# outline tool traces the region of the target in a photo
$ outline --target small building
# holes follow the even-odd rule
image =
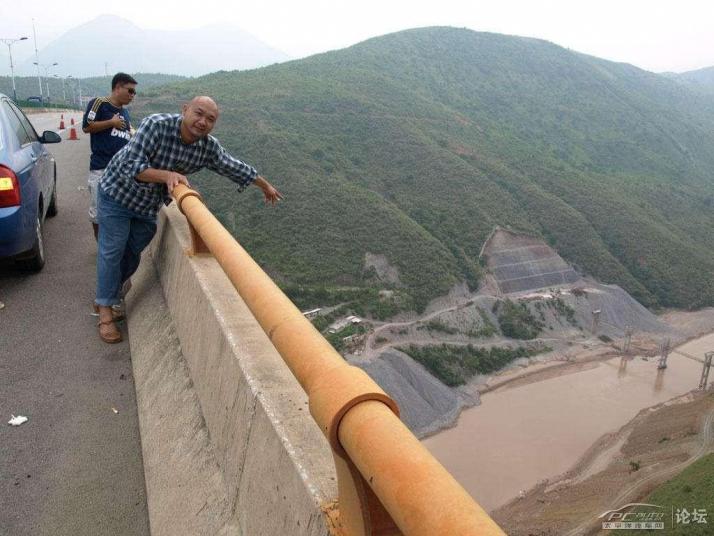
[[[321,308],[316,308],[314,309],[302,312],[302,314],[308,319],[312,319],[316,317],[321,310]]]
[[[340,331],[345,328],[349,324],[358,324],[362,322],[362,319],[354,315],[351,315],[347,317],[336,321],[328,327],[328,333],[336,333]]]

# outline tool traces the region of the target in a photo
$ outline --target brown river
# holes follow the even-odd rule
[[[482,405],[463,411],[456,426],[426,439],[422,442],[433,454],[486,510],[493,510],[544,479],[550,479],[570,469],[595,441],[604,434],[616,431],[632,419],[641,409],[652,406],[683,394],[698,387],[702,371],[702,364],[671,352],[666,370],[658,374],[658,358],[624,360],[619,357],[591,364],[577,371],[531,383],[504,387],[481,396]],[[714,333],[689,341],[678,349],[702,359],[705,352],[714,350]]]

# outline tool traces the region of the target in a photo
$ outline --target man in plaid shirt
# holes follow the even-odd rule
[[[99,314],[99,335],[105,342],[116,343],[123,339],[115,323],[117,312],[112,313],[112,306],[119,303],[122,286],[138,268],[141,253],[155,235],[157,214],[163,204],[169,202],[172,190],[179,183],[189,185],[186,176],[205,167],[228,178],[239,185],[240,192],[252,182],[261,189],[266,201],[274,205],[283,196],[251,166],[229,155],[216,139],[209,135],[218,119],[219,112],[216,103],[210,97],[197,97],[183,106],[182,114],[155,114],[144,119],[132,139],[110,161],[101,179],[98,194],[98,209],[99,231],[97,262],[97,288],[95,308]]]

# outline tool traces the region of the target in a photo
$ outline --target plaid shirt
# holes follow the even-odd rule
[[[108,195],[124,207],[143,216],[156,216],[163,203],[168,204],[171,199],[164,183],[147,183],[136,179],[137,175],[149,168],[174,171],[186,175],[196,172],[205,167],[228,178],[239,185],[240,192],[256,179],[257,172],[254,168],[228,154],[216,139],[209,135],[191,144],[185,144],[180,137],[181,114],[155,114],[145,118],[132,138],[109,162],[100,181],[101,188]]]

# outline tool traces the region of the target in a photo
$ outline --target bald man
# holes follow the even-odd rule
[[[106,343],[115,343],[122,340],[121,332],[115,322],[120,315],[111,307],[121,302],[121,289],[138,267],[141,253],[155,235],[157,215],[162,205],[171,202],[170,194],[178,183],[189,185],[186,175],[207,168],[235,182],[241,191],[252,183],[262,190],[266,203],[276,204],[283,196],[251,166],[230,155],[211,134],[219,115],[218,107],[211,97],[200,96],[183,105],[181,114],[159,114],[148,116],[143,120],[131,141],[114,156],[107,166],[99,184],[97,209],[99,224],[95,310],[99,313],[99,336]]]

